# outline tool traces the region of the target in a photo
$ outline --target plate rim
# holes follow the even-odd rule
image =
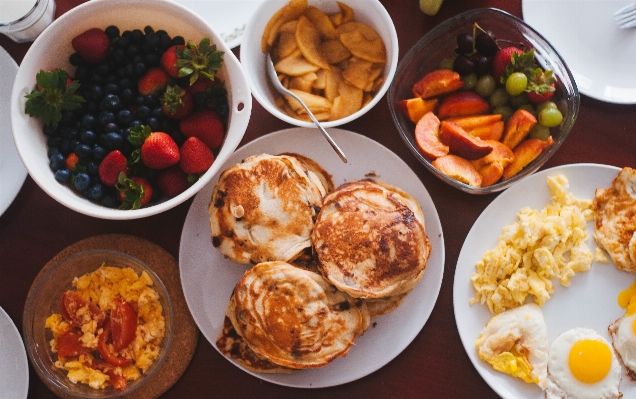
[[[286,374],[277,374],[255,373],[245,369],[233,360],[223,356],[227,360],[242,370],[262,380],[279,385],[300,388],[322,388],[340,385],[359,379],[378,370],[386,365],[406,349],[419,334],[424,326],[429,320],[438,299],[444,275],[445,257],[445,250],[442,226],[437,210],[428,191],[419,178],[405,162],[389,149],[380,143],[365,136],[351,131],[335,128],[326,129],[336,138],[340,135],[350,135],[351,140],[359,140],[366,141],[368,145],[384,149],[387,154],[392,154],[394,160],[400,162],[400,167],[408,169],[415,179],[414,184],[421,186],[417,192],[426,196],[425,200],[428,211],[425,211],[427,225],[432,233],[428,235],[430,240],[436,242],[437,250],[435,256],[436,262],[433,266],[436,270],[432,274],[431,281],[438,275],[438,279],[430,282],[436,289],[426,291],[426,297],[429,302],[428,306],[421,314],[418,326],[407,333],[401,344],[395,347],[399,349],[386,357],[379,365],[375,366],[361,374],[342,381],[320,383],[320,371],[326,369],[304,370],[299,372],[317,372],[312,381],[289,383],[279,380],[284,380]],[[209,203],[208,199],[201,196],[208,196],[218,180],[218,175],[233,163],[236,158],[240,159],[257,153],[249,153],[253,147],[259,148],[265,139],[273,141],[264,145],[274,145],[281,138],[288,134],[314,134],[314,140],[321,140],[328,148],[337,162],[341,162],[321,136],[317,129],[312,129],[297,127],[292,127],[264,135],[241,147],[223,166],[220,171],[208,184],[204,189],[199,192],[192,203],[183,226],[179,251],[179,258],[181,278],[184,293],[191,312],[201,332],[217,351],[221,353],[216,346],[216,336],[213,340],[209,339],[212,334],[202,328],[198,319],[198,305],[190,302],[195,299],[189,297],[184,274],[187,267],[183,267],[189,255],[185,253],[187,249],[183,239],[187,236],[188,222],[196,211],[197,202]],[[336,359],[336,361],[346,361],[347,357]],[[415,288],[424,286],[422,281]],[[329,172],[329,167],[323,164],[324,168]],[[198,234],[209,234],[209,230]],[[366,332],[372,334],[372,328]],[[359,176],[360,180],[367,176]],[[356,159],[349,159],[350,163]],[[438,236],[432,238],[433,233]],[[389,316],[390,313],[379,318]],[[202,197],[198,201],[196,197]],[[273,376],[279,376],[277,380]],[[334,182],[339,186],[339,182]]]
[[[499,373],[485,366],[483,361],[479,359],[475,352],[477,335],[468,337],[471,331],[466,331],[471,327],[460,321],[461,315],[465,313],[465,307],[470,306],[462,294],[466,289],[465,285],[470,283],[470,275],[462,274],[464,267],[467,272],[471,272],[470,267],[459,263],[463,260],[467,243],[486,217],[488,212],[507,200],[523,188],[535,186],[541,182],[546,183],[546,175],[556,173],[568,175],[564,173],[569,169],[589,168],[613,171],[617,174],[622,168],[611,165],[595,163],[575,163],[561,165],[546,169],[532,175],[505,191],[491,202],[480,214],[471,227],[463,243],[457,259],[453,283],[453,307],[456,325],[464,351],[481,378],[500,396],[507,399],[515,399],[516,395],[509,391],[505,385],[493,380],[497,376],[510,377],[502,373]],[[513,383],[519,383],[516,379],[505,379]],[[503,225],[496,230],[499,236]],[[480,304],[476,304],[472,306],[486,306]],[[534,303],[530,299],[527,303]],[[516,208],[515,214],[520,210]],[[475,258],[475,262],[479,259]]]
[[[0,337],[0,341],[11,341],[12,345],[19,347],[18,350],[22,356],[20,356],[20,363],[23,367],[24,387],[24,395],[20,397],[26,398],[29,390],[29,365],[25,348],[19,331],[16,325],[6,311],[0,305],[0,324],[4,323],[13,334],[7,340],[7,336]],[[4,367],[0,367],[1,370]]]

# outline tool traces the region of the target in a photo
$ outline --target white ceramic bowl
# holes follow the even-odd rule
[[[251,93],[241,65],[222,39],[206,21],[187,8],[169,0],[92,0],[69,11],[53,22],[34,42],[24,57],[15,80],[11,96],[11,118],[15,141],[18,152],[31,177],[45,192],[62,204],[78,212],[98,218],[120,220],[141,218],[163,212],[187,200],[207,184],[238,146],[247,128],[252,106]],[[197,44],[202,37],[209,37],[219,50],[224,51],[224,66],[218,73],[219,78],[225,82],[230,109],[226,139],[212,166],[196,183],[179,195],[150,206],[135,210],[122,210],[107,208],[82,197],[69,187],[56,181],[48,161],[46,138],[42,132],[41,120],[26,115],[24,111],[25,97],[35,86],[35,78],[38,71],[63,68],[72,73],[75,69],[68,61],[68,57],[74,52],[71,45],[72,38],[93,27],[105,28],[110,25],[117,25],[122,32],[127,29],[142,29],[148,24],[156,30],[164,29],[172,36],[179,35]]]
[[[241,46],[240,53],[241,62],[245,69],[254,97],[263,107],[276,117],[293,125],[304,127],[314,127],[313,123],[303,121],[290,117],[277,107],[274,101],[278,94],[268,79],[266,71],[266,54],[261,51],[261,38],[267,23],[274,14],[289,2],[288,0],[266,0],[254,14],[253,18],[247,25]],[[363,115],[377,104],[389,88],[397,67],[398,57],[398,40],[394,24],[387,11],[378,0],[338,0],[354,9],[354,20],[371,26],[383,39],[387,52],[387,62],[384,70],[385,82],[371,102],[350,116],[335,121],[321,122],[324,127],[333,127],[345,124]],[[308,0],[309,5],[312,5],[327,13],[335,13],[339,11],[336,0]]]

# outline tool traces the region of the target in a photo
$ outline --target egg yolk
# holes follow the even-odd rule
[[[618,298],[618,303],[621,308],[627,309],[626,315],[636,314],[636,280],[631,286],[624,290],[619,293]]]
[[[569,355],[569,368],[576,379],[585,383],[595,383],[600,381],[607,375],[611,368],[612,358],[611,349],[604,343],[597,340],[585,339],[577,342],[573,345]]]

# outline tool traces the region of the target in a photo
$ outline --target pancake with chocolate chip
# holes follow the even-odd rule
[[[338,290],[319,274],[284,262],[277,261],[261,263],[248,270],[237,284],[226,312],[236,332],[245,342],[253,352],[273,363],[287,368],[298,369],[315,368],[325,366],[337,357],[345,356],[353,345],[356,338],[363,334],[369,324],[369,316],[363,301],[357,301],[347,294]]]
[[[325,197],[312,234],[314,248],[319,260],[319,267],[323,275],[338,288],[354,297],[367,299],[376,298],[394,297],[410,291],[423,276],[431,248],[425,229],[424,215],[416,199],[398,188],[383,182],[367,179],[343,184]]]
[[[311,248],[311,234],[316,216],[322,205],[322,198],[327,192],[331,176],[326,173],[322,175],[320,166],[316,164],[310,167],[298,158],[290,155],[274,155],[263,154],[250,157],[224,171],[214,189],[209,208],[212,243],[224,256],[236,262],[244,264],[278,260],[290,262]]]

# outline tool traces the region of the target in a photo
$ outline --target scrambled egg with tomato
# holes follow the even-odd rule
[[[494,249],[487,251],[476,265],[476,270],[470,278],[475,291],[475,297],[470,300],[471,305],[478,302],[487,304],[491,312],[497,314],[525,303],[527,296],[531,295],[535,302],[541,306],[547,301],[554,292],[553,279],[558,279],[561,285],[569,286],[571,277],[577,272],[588,271],[595,258],[587,245],[588,236],[587,223],[593,219],[592,200],[580,200],[568,192],[569,184],[565,176],[560,175],[547,178],[547,182],[552,195],[551,202],[542,210],[534,210],[527,207],[520,210],[517,215],[517,222],[504,228]]]
[[[117,389],[124,389],[127,381],[136,380],[150,367],[158,356],[165,329],[165,323],[162,306],[157,292],[153,287],[153,282],[145,271],[139,275],[131,268],[122,268],[103,265],[96,271],[74,279],[73,285],[77,291],[68,291],[63,296],[61,314],[55,313],[48,317],[44,326],[52,331],[54,337],[50,342],[52,351],[58,354],[58,360],[54,363],[56,368],[66,370],[68,378],[74,383],[83,383],[98,390],[112,385]],[[114,325],[122,321],[114,319],[116,304],[125,301],[136,316],[136,328],[126,347],[118,351],[114,349],[114,343],[105,340],[110,338],[110,331],[115,329]],[[108,360],[113,356],[120,361],[119,365],[109,364]],[[109,356],[105,357],[102,351],[107,351]],[[104,341],[100,347],[100,338]]]

